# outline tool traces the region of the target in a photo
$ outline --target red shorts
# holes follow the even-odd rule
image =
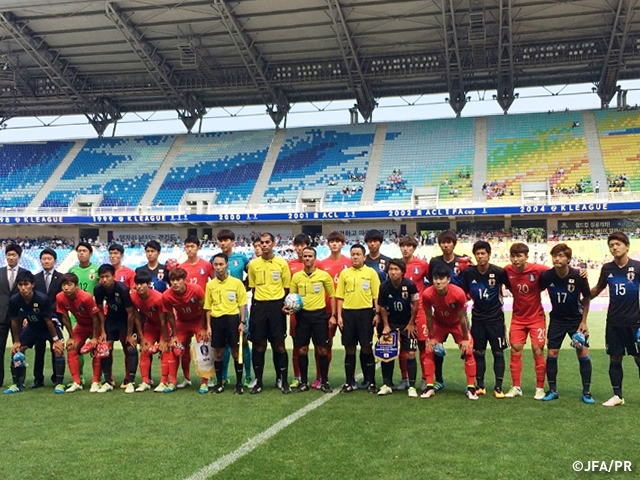
[[[198,337],[202,329],[199,323],[176,323],[176,332],[175,334],[179,342],[186,346],[191,343],[192,336]]]
[[[454,326],[440,325],[434,322],[433,331],[430,338],[436,339],[437,342],[440,343],[444,342],[446,338],[449,334],[453,336],[454,339],[457,344],[464,340],[463,337],[461,326],[458,324]],[[472,349],[473,347],[473,340],[469,332],[469,338],[470,343],[469,348]]]
[[[417,337],[418,341],[426,342],[429,338],[427,325],[426,320],[426,315],[423,310],[420,310],[417,315],[415,321]]]
[[[143,329],[143,336],[145,340],[151,343],[160,342],[162,335],[161,327],[159,326],[153,325],[146,323]]]
[[[87,339],[93,335],[93,327],[89,327],[83,326],[77,323],[72,332],[73,334],[73,340],[79,345],[79,349],[85,343]]]
[[[509,338],[511,345],[519,344],[522,345],[526,344],[527,336],[530,336],[532,345],[544,346],[546,343],[546,324],[545,319],[534,323],[528,323],[512,322],[510,327]]]

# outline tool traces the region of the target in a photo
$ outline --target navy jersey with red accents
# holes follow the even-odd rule
[[[379,277],[381,283],[387,280],[388,276],[386,271],[388,267],[390,258],[384,255],[380,254],[377,258],[373,259],[368,254],[365,258],[364,264],[374,269],[377,273]]]
[[[581,299],[590,297],[590,290],[587,278],[582,278],[579,271],[569,267],[569,273],[564,277],[560,277],[554,269],[551,269],[542,273],[540,281],[541,289],[547,289],[552,305],[552,310],[550,313],[550,318],[555,321],[565,323],[575,323],[581,321],[584,310]]]
[[[397,327],[403,327],[407,325],[411,317],[411,310],[412,302],[419,302],[419,293],[416,284],[411,280],[403,277],[400,285],[396,288],[390,280],[383,282],[380,287],[378,299],[378,306],[387,309],[389,325]]]
[[[471,265],[462,272],[462,287],[473,300],[472,321],[485,324],[495,322],[504,322],[503,301],[503,286],[508,286],[508,281],[507,276],[503,268],[489,263],[486,273],[480,273],[477,266]]]
[[[149,274],[152,280],[152,288],[162,293],[168,288],[167,282],[168,280],[168,273],[164,264],[158,264],[155,269],[151,269],[148,265],[146,265],[136,268],[135,273],[145,272]]]
[[[20,320],[26,320],[29,325],[40,328],[47,329],[45,318],[52,318],[54,313],[53,304],[46,294],[33,289],[33,294],[30,300],[26,301],[20,293],[12,295],[9,300],[8,311],[9,318],[16,318]]]
[[[126,309],[133,306],[130,295],[129,288],[122,282],[116,281],[112,289],[108,291],[103,284],[97,284],[94,290],[94,294],[98,307],[101,308],[105,302],[107,306],[106,321],[126,322],[128,317]]]
[[[434,270],[440,266],[442,266],[449,269],[450,272],[451,284],[461,287],[462,285],[462,277],[461,277],[458,263],[461,257],[460,255],[455,254],[453,260],[450,262],[445,261],[442,255],[431,258],[429,265],[429,282],[433,283],[432,275]]]
[[[640,326],[640,304],[639,300],[640,290],[640,261],[629,259],[627,263],[624,267],[620,267],[614,262],[605,263],[602,267],[599,279],[597,285],[597,289],[602,289],[607,286],[609,287],[609,306],[607,316],[607,323],[616,326]]]

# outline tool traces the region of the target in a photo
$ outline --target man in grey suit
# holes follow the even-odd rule
[[[57,255],[54,249],[46,248],[40,252],[40,260],[43,270],[35,275],[35,290],[43,293],[47,295],[51,302],[54,310],[54,315],[58,318],[56,311],[55,313],[56,301],[56,295],[62,290],[61,273],[54,269],[57,259]],[[34,382],[30,388],[38,388],[44,386],[44,363],[46,344],[46,340],[40,340],[34,345],[35,354],[33,375],[34,373]],[[55,355],[52,349],[52,367],[55,363]],[[52,383],[55,379],[55,372],[52,375]]]
[[[5,267],[0,268],[0,386],[2,386],[4,381],[4,360],[8,334],[11,328],[11,321],[8,315],[9,296],[18,293],[18,288],[16,280],[18,273],[27,270],[18,266],[19,261],[22,254],[22,247],[17,244],[8,244],[5,249],[5,253],[7,264]]]

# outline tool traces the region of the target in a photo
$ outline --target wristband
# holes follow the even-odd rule
[[[56,336],[52,337],[52,340],[55,342],[59,340],[59,338],[56,334]]]

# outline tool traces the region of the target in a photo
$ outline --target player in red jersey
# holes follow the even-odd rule
[[[98,342],[102,334],[102,314],[91,294],[78,288],[79,277],[72,273],[66,273],[61,276],[61,285],[62,291],[56,295],[56,308],[61,317],[63,324],[66,324],[65,318],[68,322],[70,313],[76,318],[76,324],[73,330],[72,338],[67,341],[68,362],[73,381],[71,385],[67,388],[65,392],[74,392],[83,389],[81,376],[79,352],[87,339],[91,337],[91,343],[95,346]],[[99,382],[101,370],[99,358],[95,357],[93,382]]]
[[[134,391],[143,392],[151,388],[150,374],[151,366],[151,357],[154,351],[161,351],[161,382],[156,388],[156,392],[163,392],[169,382],[168,377],[171,362],[175,363],[175,357],[169,350],[162,334],[162,328],[166,323],[166,311],[164,306],[162,293],[152,288],[153,280],[147,271],[141,271],[134,277],[135,288],[131,293],[131,299],[138,317],[144,319],[140,356],[140,371],[142,378],[142,382]]]
[[[332,278],[334,285],[334,290],[337,289],[338,279],[341,271],[352,266],[350,257],[342,254],[342,250],[347,241],[345,235],[338,231],[333,231],[327,236],[327,240],[330,251],[330,256],[319,262],[317,267],[329,273]],[[330,318],[328,351],[327,354],[329,364],[329,368],[332,356],[332,347],[333,341],[337,328],[337,322],[336,318]],[[319,369],[320,364],[318,350],[315,351],[316,367],[316,378],[311,387],[317,389],[321,387],[321,377]],[[328,296],[327,299],[327,311],[330,316],[332,313]]]
[[[509,336],[511,351],[510,368],[513,386],[506,394],[507,399],[522,395],[521,385],[522,363],[522,352],[528,336],[530,337],[534,359],[536,378],[536,392],[534,398],[541,401],[545,394],[544,386],[546,367],[544,356],[544,347],[546,340],[546,320],[541,301],[540,275],[549,268],[542,265],[527,262],[529,249],[526,244],[518,242],[511,245],[510,250],[511,265],[507,265],[504,269],[508,278],[509,288],[513,296],[513,310]]]
[[[467,397],[471,400],[478,400],[475,388],[476,362],[473,353],[473,341],[469,331],[466,310],[467,297],[463,289],[450,283],[451,270],[443,266],[436,266],[432,274],[433,285],[425,289],[422,294],[423,305],[427,319],[427,326],[430,336],[427,346],[427,389],[422,393],[421,398],[430,398],[436,394],[434,387],[435,367],[434,359],[435,353],[434,348],[442,347],[442,344],[450,333],[458,345],[465,362],[465,372],[467,379]]]
[[[429,278],[429,263],[414,256],[415,251],[418,245],[417,240],[412,236],[405,236],[400,239],[399,244],[403,259],[406,265],[406,271],[404,277],[412,280],[415,284],[420,295],[418,312],[416,318],[416,326],[419,354],[420,362],[422,371],[423,389],[426,387],[426,344],[428,338],[428,334],[426,322],[426,317],[422,303],[422,299],[421,295],[425,288]],[[397,390],[404,390],[409,387],[406,357],[406,352],[401,352],[399,361],[402,378]]]
[[[187,282],[191,284],[196,284],[204,291],[205,288],[208,281],[214,277],[213,267],[211,263],[198,257],[200,242],[196,236],[189,236],[184,240],[185,251],[187,255],[187,260],[178,266],[187,272]]]
[[[134,270],[126,266],[122,265],[122,259],[124,255],[124,247],[119,244],[111,244],[109,247],[109,257],[111,265],[113,265],[116,271],[114,276],[116,281],[124,283],[128,288],[133,289],[135,286],[134,282],[135,272]]]
[[[177,362],[172,368],[169,364],[170,369],[169,373],[171,380],[164,392],[169,393],[174,391],[178,388],[183,388],[191,385],[190,372],[191,355],[190,350],[191,339],[194,335],[200,340],[206,340],[206,317],[203,309],[204,299],[204,292],[200,286],[194,283],[187,283],[187,273],[181,266],[170,270],[169,277],[171,287],[163,293],[163,301],[167,316],[167,320],[173,334],[169,341],[170,346],[181,345],[185,348],[180,356],[184,379],[182,383],[177,385],[174,383],[177,369]],[[204,394],[208,393],[208,378],[202,378],[199,392]],[[168,339],[168,332],[163,332],[166,336]]]

